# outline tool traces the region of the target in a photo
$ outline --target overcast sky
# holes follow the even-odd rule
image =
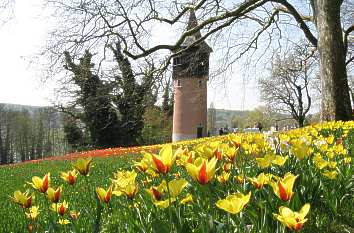
[[[46,13],[42,8],[42,0],[16,0],[16,5],[14,11],[15,15],[14,19],[0,28],[0,103],[10,103],[41,106],[50,104],[53,97],[53,86],[50,84],[44,84],[40,82],[43,74],[39,71],[44,68],[40,66],[33,57],[40,49],[44,45],[49,26],[45,17]],[[231,82],[220,84],[221,82],[211,80],[209,83],[208,94],[208,106],[213,100],[215,108],[234,109],[238,110],[247,109],[252,109],[261,104],[259,101],[259,95],[256,83],[254,78],[247,82],[241,77],[245,76],[236,67],[235,71],[228,74],[228,78]],[[213,59],[211,59],[211,66],[213,66]]]

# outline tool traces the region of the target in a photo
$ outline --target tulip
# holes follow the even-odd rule
[[[215,168],[217,161],[217,160],[214,156],[212,159],[208,161],[204,159],[200,158],[196,159],[196,161],[192,164],[188,164],[186,165],[187,171],[191,177],[199,183],[203,185],[209,183],[214,176],[215,172]]]
[[[25,213],[28,219],[32,220],[30,221],[35,221],[39,213],[39,207],[37,206],[31,206],[33,207],[29,208],[29,212]]]
[[[279,166],[283,166],[287,160],[288,158],[288,156],[284,156],[276,155],[275,159],[272,161],[272,163],[277,165]]]
[[[77,220],[79,218],[80,214],[80,212],[76,211],[70,211],[70,216],[72,220]]]
[[[79,158],[73,165],[73,166],[81,175],[86,176],[88,175],[92,162],[92,158],[85,159],[81,158]]]
[[[193,202],[193,196],[190,194],[189,194],[179,202],[182,204],[188,204]]]
[[[225,163],[223,167],[224,171],[226,172],[230,172],[231,168],[232,168],[232,164],[230,163]]]
[[[98,197],[100,201],[105,202],[107,204],[108,204],[111,198],[112,192],[112,186],[110,186],[107,191],[105,189],[98,187],[96,188],[96,192]]]
[[[271,179],[272,175],[271,174],[267,174],[261,173],[256,177],[252,178],[248,178],[257,189],[261,189],[264,185],[269,183]]]
[[[231,147],[224,151],[224,153],[231,163],[232,162],[233,162],[235,158],[238,151],[239,150],[233,147]]]
[[[76,181],[77,177],[77,172],[76,170],[72,170],[72,171],[65,172],[61,172],[60,175],[62,179],[66,181],[69,185],[73,185]]]
[[[293,191],[292,191],[295,181],[298,176],[294,176],[294,175],[290,173],[286,173],[283,179],[280,179],[276,182],[271,182],[270,184],[272,187],[274,192],[281,200],[285,201],[289,201],[293,195]]]
[[[217,177],[218,181],[223,184],[224,184],[228,181],[230,176],[230,172],[228,173],[224,171],[223,170],[222,174]]]
[[[217,207],[224,210],[228,212],[228,213],[235,214],[239,213],[249,201],[251,196],[251,192],[250,192],[246,195],[244,195],[240,193],[238,193],[231,195],[228,196],[224,199],[218,200],[216,204]]]
[[[238,175],[234,177],[239,184],[243,184],[245,180],[245,176],[243,175]]]
[[[276,158],[274,154],[267,154],[262,158],[257,158],[255,159],[259,167],[263,169],[268,167],[271,166],[273,160]]]
[[[129,199],[133,199],[138,190],[135,179],[136,179],[137,173],[134,171],[124,171],[122,172],[118,172],[114,174],[115,178],[116,179],[112,179],[113,185],[113,190],[112,194],[116,195],[117,196],[126,195]]]
[[[335,170],[333,170],[331,171],[327,170],[323,172],[322,175],[328,178],[333,180],[336,179],[336,178],[338,174],[339,173]]]
[[[188,184],[188,183],[185,179],[181,178],[182,179],[176,179],[169,182],[168,181],[168,186],[167,188],[166,181],[162,181],[162,183],[158,186],[154,186],[149,189],[146,190],[152,197],[154,201],[159,201],[162,199],[162,195],[167,192],[169,191],[170,197],[174,198],[178,196]]]
[[[67,219],[59,219],[58,223],[61,225],[66,225],[70,223],[71,222]]]
[[[62,188],[60,187],[55,190],[53,188],[49,187],[46,193],[47,193],[47,197],[51,202],[56,203],[59,201],[62,191]]]
[[[228,138],[229,138],[229,141],[233,144],[235,148],[240,148],[241,146],[242,136],[238,134],[230,134]]]
[[[30,195],[27,191],[23,193],[20,191],[18,190],[14,192],[14,195],[15,196],[11,197],[14,202],[20,205],[24,208],[28,208],[31,207],[33,199],[34,199],[34,195]]]
[[[168,189],[171,197],[177,197],[183,190],[188,184],[188,183],[185,179],[181,178],[182,179],[176,179],[169,182],[168,183]]]
[[[173,155],[172,150],[172,145],[165,145],[160,151],[159,155],[152,154],[152,164],[154,169],[159,173],[163,174],[167,174],[171,168],[176,159],[176,155],[177,154]]]
[[[299,231],[303,226],[303,225],[307,220],[305,217],[308,213],[310,209],[310,203],[309,205],[308,203],[303,206],[299,212],[295,212],[290,209],[286,207],[282,206],[279,209],[279,215],[273,213],[273,216],[285,226],[290,229],[292,230]]]
[[[50,180],[50,173],[48,173],[42,178],[40,178],[36,176],[32,177],[32,183],[28,183],[32,185],[32,187],[38,190],[42,193],[46,193],[47,189],[49,188]]]
[[[63,203],[53,203],[52,206],[52,210],[56,212],[60,215],[62,216],[66,213],[65,212],[68,208],[68,203],[65,201],[61,202]]]

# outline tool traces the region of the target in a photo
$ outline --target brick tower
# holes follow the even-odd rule
[[[187,50],[182,52],[173,58],[173,73],[174,101],[173,124],[173,129],[172,142],[200,137],[203,137],[207,135],[207,84],[209,72],[209,56],[212,50],[205,41],[203,41],[195,45],[190,47],[196,40],[201,39],[201,34],[199,30],[193,34],[185,38],[185,39],[181,46],[181,50],[188,48]],[[192,29],[198,25],[194,11],[191,10],[186,30]]]

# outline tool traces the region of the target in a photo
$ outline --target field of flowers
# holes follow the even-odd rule
[[[224,136],[188,141],[176,144],[157,145],[143,148],[115,149],[72,155],[73,160],[53,160],[0,167],[0,184],[4,189],[0,194],[1,207],[0,232],[195,232],[255,232],[274,233],[298,231],[305,232],[354,232],[354,122],[329,122],[290,131],[271,134],[232,134]]]

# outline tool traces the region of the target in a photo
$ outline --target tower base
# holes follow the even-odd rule
[[[172,142],[176,142],[186,140],[193,139],[197,138],[197,135],[195,134],[181,134],[173,133],[172,136]]]

